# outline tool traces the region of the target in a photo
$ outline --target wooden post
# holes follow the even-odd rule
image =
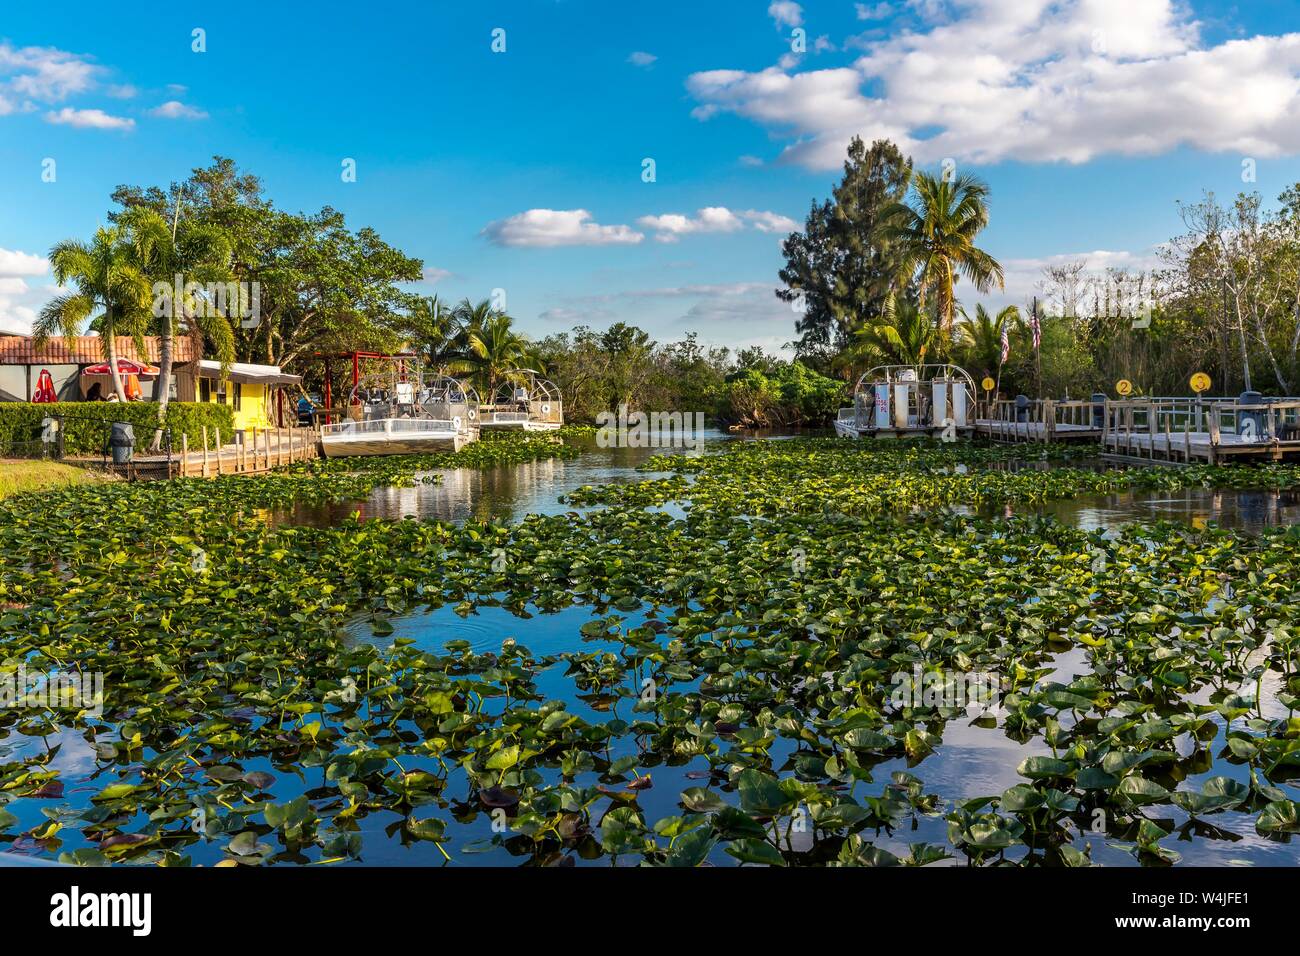
[[[188,450],[188,437],[187,433],[182,433],[182,437],[181,441],[182,445],[180,477],[187,477]]]
[[[210,471],[209,466],[208,443],[208,429],[206,425],[203,426],[203,450],[202,477],[209,477]]]
[[[247,455],[245,437],[241,436],[237,447],[236,470],[240,472],[247,472]]]
[[[258,452],[258,431],[255,427],[251,429],[252,437],[252,452],[254,465],[256,468],[256,464]]]
[[[1210,412],[1208,421],[1209,435],[1209,463],[1213,465],[1217,463],[1218,453],[1218,449],[1221,439],[1221,428],[1217,409]]]
[[[269,472],[271,468],[271,441],[269,429],[263,429],[263,435],[265,451],[265,470]]]
[[[1044,442],[1051,442],[1055,440],[1055,409],[1054,402],[1050,399],[1044,399]]]
[[[1149,458],[1154,461],[1155,458],[1156,439],[1158,424],[1158,415],[1153,401],[1148,400],[1147,404],[1148,428],[1148,436],[1150,444],[1149,453]]]

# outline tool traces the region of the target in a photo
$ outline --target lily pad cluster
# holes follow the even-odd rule
[[[403,481],[427,467],[298,468],[273,476],[76,488],[0,502],[0,671],[102,674],[103,704],[0,708],[0,848],[82,864],[245,865],[370,862],[400,849],[427,862],[817,865],[1091,865],[1100,855],[1154,865],[1176,863],[1183,840],[1275,846],[1294,863],[1300,750],[1300,625],[1295,578],[1300,536],[1280,530],[1254,536],[1154,522],[1100,535],[1037,517],[984,518],[940,509],[900,514],[889,495],[912,495],[918,504],[960,500],[976,470],[1018,493],[1063,494],[1086,471],[1040,469],[1043,450],[903,448],[882,455],[845,442],[741,442],[726,453],[673,461],[690,506],[681,516],[646,509],[639,493],[604,491],[604,508],[502,523],[354,520],[325,528],[268,525],[259,512],[275,503],[354,494],[352,482]],[[518,617],[517,633],[490,648],[426,635],[422,613],[472,615],[494,609]],[[1006,783],[993,788],[937,773],[955,737],[997,741]],[[530,619],[577,609],[583,615],[563,649],[537,654],[527,646]],[[944,696],[899,692],[949,687],[968,674],[993,675],[997,705],[976,713]]]

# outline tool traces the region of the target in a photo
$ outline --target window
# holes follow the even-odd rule
[[[241,410],[242,394],[242,383],[232,383],[232,395],[233,409],[237,411]]]
[[[211,400],[211,380],[207,378],[201,378],[199,385],[199,401],[203,403],[209,403]]]

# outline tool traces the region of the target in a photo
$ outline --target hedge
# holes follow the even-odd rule
[[[125,421],[134,425],[138,452],[147,448],[157,424],[157,404],[152,402],[115,403],[101,402],[65,402],[40,404],[16,403],[0,403],[0,456],[13,444],[28,444],[41,441],[41,421],[48,416],[62,416],[64,452],[66,456],[97,455],[104,451],[112,421]],[[210,436],[219,431],[224,441],[230,441],[234,431],[232,411],[229,406],[216,404],[171,402],[168,406],[166,424],[171,431],[173,450],[179,450],[183,433],[188,435],[190,447],[201,446],[203,426],[207,426]]]

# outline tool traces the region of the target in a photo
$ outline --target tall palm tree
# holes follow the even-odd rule
[[[485,397],[493,396],[499,383],[507,378],[510,371],[536,363],[530,344],[527,340],[514,331],[512,318],[503,312],[495,310],[486,300],[473,307],[466,299],[457,309],[458,318],[465,325],[468,360],[476,371],[475,376]]]
[[[462,323],[457,310],[435,296],[413,300],[407,314],[398,323],[397,332],[405,338],[408,347],[417,353],[425,367],[439,374],[450,374],[475,370],[469,356],[468,329]]]
[[[130,335],[141,343],[150,318],[151,287],[147,277],[139,267],[134,250],[121,227],[98,228],[90,244],[68,239],[55,245],[49,255],[53,276],[60,287],[72,286],[72,291],[61,293],[43,307],[33,325],[34,339],[38,347],[56,335],[62,335],[69,343],[84,331],[88,319],[100,336],[105,359],[108,363],[115,393],[121,402],[127,399],[118,363],[117,336]]]
[[[183,289],[179,299],[173,298],[170,309],[160,307],[156,297],[153,324],[160,341],[158,424],[151,446],[160,446],[170,395],[169,386],[173,364],[173,339],[179,333],[210,341],[223,368],[233,362],[235,353],[234,325],[244,306],[242,286],[235,286],[238,301],[225,301],[224,315],[204,292],[186,291],[187,283],[231,283],[235,278],[230,266],[231,249],[226,233],[215,226],[180,219],[180,197],[170,224],[158,212],[145,206],[132,207],[118,218],[133,248],[137,263],[152,283],[164,283],[174,294],[177,281]]]
[[[932,304],[939,318],[941,331],[947,337],[951,332],[956,312],[955,285],[963,275],[982,293],[993,287],[1003,288],[1003,269],[996,259],[975,245],[976,237],[989,221],[988,186],[976,177],[966,174],[954,177],[933,175],[922,172],[915,176],[912,186],[913,200],[893,204],[882,212],[881,239],[897,244],[904,279],[917,278],[923,305]]]

